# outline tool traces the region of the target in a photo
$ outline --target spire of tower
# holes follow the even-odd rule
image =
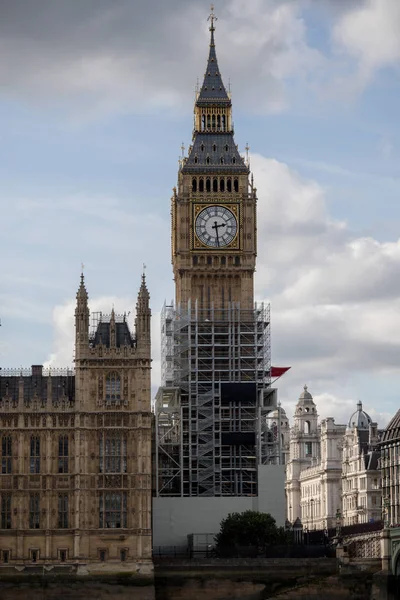
[[[214,100],[230,102],[229,96],[224,86],[218,65],[215,46],[215,40],[214,36],[215,26],[214,24],[217,19],[214,13],[214,8],[212,4],[211,9],[211,13],[208,19],[210,22],[210,47],[208,61],[203,84],[196,101],[201,103]]]
[[[75,341],[75,358],[76,360],[80,359],[88,347],[89,339],[89,316],[90,316],[88,304],[88,294],[85,285],[83,270],[81,271],[80,284],[76,296],[75,321],[76,336]]]
[[[150,295],[146,285],[145,266],[143,266],[143,271],[141,279],[141,284],[138,295],[136,309],[136,315],[135,324],[138,350],[145,349],[147,344],[150,344],[150,328],[151,324]]]
[[[88,296],[87,291],[85,286],[84,275],[82,270],[80,278],[80,285],[78,289],[76,297],[78,301],[81,300],[86,300],[87,302]]]
[[[195,104],[194,117],[193,143],[189,148],[188,157],[180,160],[180,170],[181,174],[196,173],[206,170],[208,174],[213,170],[219,173],[223,170],[226,174],[231,173],[235,175],[248,175],[250,169],[240,154],[233,137],[232,103],[223,83],[217,60],[214,37],[216,17],[212,6],[209,18],[210,24],[210,43],[208,60],[203,83],[201,88],[197,95]]]
[[[145,267],[144,265],[141,280],[141,284],[138,295],[137,306],[138,311],[148,310],[150,297],[149,292],[147,288],[145,271]]]
[[[109,326],[110,344],[111,349],[116,347],[116,322],[114,306],[113,304],[112,308]]]

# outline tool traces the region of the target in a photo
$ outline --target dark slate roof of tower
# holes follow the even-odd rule
[[[182,173],[191,173],[196,174],[217,172],[224,175],[249,174],[249,169],[239,152],[235,143],[232,129],[226,131],[221,120],[221,128],[215,128],[200,132],[195,129],[193,140],[193,144],[189,149],[188,157],[183,162]],[[203,84],[196,101],[196,107],[203,107],[219,105],[231,110],[231,101],[224,86],[218,65],[215,46],[214,31],[214,22],[216,18],[213,12],[210,16],[211,23],[210,30],[211,34],[209,55]]]
[[[214,32],[214,25],[212,24],[210,28],[211,34],[209,56],[203,84],[197,99],[197,104],[200,105],[211,102],[214,103],[214,101],[226,103],[230,103],[230,99],[225,89],[219,69],[218,64],[215,47]]]
[[[182,170],[184,172],[190,172],[197,173],[200,171],[222,171],[231,174],[238,173],[248,173],[249,170],[238,150],[233,137],[232,133],[197,133]]]
[[[131,347],[135,347],[135,341],[130,331],[126,321],[124,321],[115,323],[116,344],[117,349],[126,345]],[[92,345],[95,346],[102,344],[107,347],[110,347],[111,340],[110,337],[110,322],[100,322],[97,327],[95,334],[91,341]]]
[[[400,438],[400,410],[398,410],[395,416],[391,420],[383,434],[381,441],[384,444],[388,442],[398,441]]]
[[[22,395],[25,405],[36,398],[40,404],[55,403],[65,401],[74,402],[75,396],[75,377],[72,371],[66,370],[53,370],[49,379],[49,370],[46,374],[42,374],[41,367],[39,373],[37,369],[32,369],[32,374],[26,374],[26,369],[21,373],[16,369],[10,371],[6,369],[0,373],[0,402],[6,402],[7,400],[18,405],[20,383],[23,390]]]
[[[368,470],[378,470],[379,466],[378,462],[380,457],[380,452],[378,451],[370,451],[364,455],[364,461],[365,469]]]

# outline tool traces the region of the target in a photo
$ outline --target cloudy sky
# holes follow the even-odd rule
[[[256,288],[257,299],[271,302],[273,364],[293,367],[279,383],[280,398],[290,417],[303,384],[308,383],[322,417],[331,415],[344,423],[358,400],[382,426],[399,407],[400,383],[400,79],[400,1],[392,0],[219,0],[215,1],[217,55],[224,80],[231,83],[237,144],[242,151],[248,141],[259,200],[259,248]],[[0,195],[1,213],[0,366],[15,367],[41,363],[63,366],[72,365],[74,300],[82,261],[92,310],[134,311],[142,266],[145,262],[153,312],[154,388],[159,382],[159,312],[164,300],[173,298],[169,221],[171,188],[175,185],[181,144],[190,144],[194,90],[198,77],[201,82],[208,52],[208,2],[197,0],[79,0],[0,0]]]

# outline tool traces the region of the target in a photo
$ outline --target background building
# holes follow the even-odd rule
[[[186,544],[187,534],[217,532],[222,518],[232,511],[254,508],[271,512],[282,525],[284,518],[284,479],[281,436],[268,416],[277,406],[277,394],[270,384],[270,306],[254,304],[254,276],[257,247],[256,209],[257,197],[248,162],[239,153],[234,139],[231,99],[223,83],[217,61],[214,39],[214,15],[211,14],[210,49],[203,85],[196,95],[193,140],[186,157],[181,160],[178,176],[178,185],[172,196],[172,259],[176,293],[175,303],[164,307],[162,315],[162,345],[163,381],[155,402],[155,452],[154,545]]]
[[[347,426],[335,423],[333,418],[327,418],[318,423],[317,409],[311,395],[305,386],[296,406],[293,426],[290,431],[290,450],[286,474],[287,518],[292,524],[298,517],[305,528],[321,530],[336,527],[336,513],[340,511],[342,524],[347,525],[381,520],[381,486],[378,465],[379,453],[378,449],[379,433],[377,426],[362,408],[361,401],[357,405],[357,409],[350,418]]]
[[[125,315],[93,313],[91,324],[86,290],[82,274],[75,310],[75,371],[43,371],[42,366],[33,366],[31,371],[2,371],[0,378],[1,467],[0,484],[0,560],[9,566],[33,563],[50,565],[60,563],[75,564],[81,573],[103,570],[126,570],[151,574],[151,424],[150,401],[150,319],[149,296],[143,276],[137,303],[135,334],[131,332]]]
[[[382,492],[383,508],[385,516],[385,522],[387,526],[394,526],[399,527],[400,521],[400,409],[389,423],[382,436],[380,447],[381,452],[380,459],[380,463],[382,482]]]
[[[382,509],[381,505],[382,493],[380,472],[378,463],[380,455],[380,451],[378,445],[381,432],[378,432],[377,424],[372,422],[371,418],[362,408],[362,403],[358,402],[357,409],[350,418],[343,441],[342,480],[342,495],[343,525],[349,525],[380,520],[382,516]]]

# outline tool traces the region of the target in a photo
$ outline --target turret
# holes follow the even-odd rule
[[[110,348],[116,348],[116,323],[114,307],[112,309],[109,326],[110,329],[109,334],[110,344]]]
[[[135,324],[138,350],[144,349],[144,345],[150,344],[150,332],[151,312],[149,304],[150,296],[146,284],[145,274],[143,272],[142,280],[138,296],[136,308],[136,317]]]
[[[299,432],[308,435],[315,435],[317,432],[318,422],[318,417],[315,402],[314,404],[313,398],[308,389],[307,385],[304,385],[303,391],[300,396],[295,410],[294,421],[295,427],[297,427]]]
[[[85,286],[83,273],[81,273],[81,279],[79,288],[76,296],[75,323],[75,329],[76,333],[75,342],[75,360],[80,359],[89,347],[89,318],[88,295]]]

